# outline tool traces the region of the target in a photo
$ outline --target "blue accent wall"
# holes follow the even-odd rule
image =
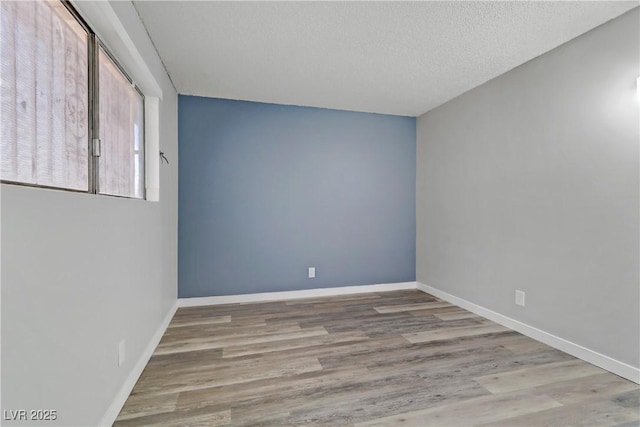
[[[179,96],[179,297],[193,297],[226,295],[411,281],[415,281],[415,240],[416,118],[187,96]],[[316,267],[316,279],[307,278],[307,267]]]

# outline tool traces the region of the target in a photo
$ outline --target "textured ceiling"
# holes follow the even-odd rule
[[[589,1],[567,2],[472,2],[460,1],[427,2],[245,2],[135,1],[135,5],[157,48],[179,93],[183,94],[413,116],[419,115],[637,6],[639,2]]]

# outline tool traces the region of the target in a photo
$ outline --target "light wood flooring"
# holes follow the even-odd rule
[[[412,290],[265,303],[237,304],[179,309],[116,421],[115,426],[254,426],[345,425],[368,426],[640,426],[640,390],[638,385],[417,290]]]

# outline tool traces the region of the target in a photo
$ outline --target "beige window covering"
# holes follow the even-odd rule
[[[39,1],[9,2],[1,1],[0,5],[1,109],[0,176],[3,180],[80,190],[88,190],[88,118],[87,33],[63,5],[56,1]]]
[[[0,44],[1,62],[0,77],[1,101],[0,178],[5,181],[86,191],[89,190],[89,106],[88,46],[89,34],[59,0],[20,1],[0,1]],[[101,46],[98,53],[98,83],[99,137],[101,141],[101,155],[98,159],[99,170],[98,189],[99,193],[144,199],[144,98],[129,81]]]
[[[100,193],[140,198],[144,198],[144,176],[143,127],[144,107],[143,98],[101,48],[99,54],[99,96],[100,136],[102,149],[99,163]]]

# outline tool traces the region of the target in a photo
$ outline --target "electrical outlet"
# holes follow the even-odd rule
[[[308,278],[315,278],[316,273],[315,268],[316,267],[309,267],[308,270]]]
[[[524,308],[525,304],[525,292],[517,290],[515,292],[515,301],[516,305],[523,306]]]
[[[118,350],[118,367],[120,367],[124,364],[125,360],[126,352],[126,345],[125,340],[123,340],[119,343]]]

